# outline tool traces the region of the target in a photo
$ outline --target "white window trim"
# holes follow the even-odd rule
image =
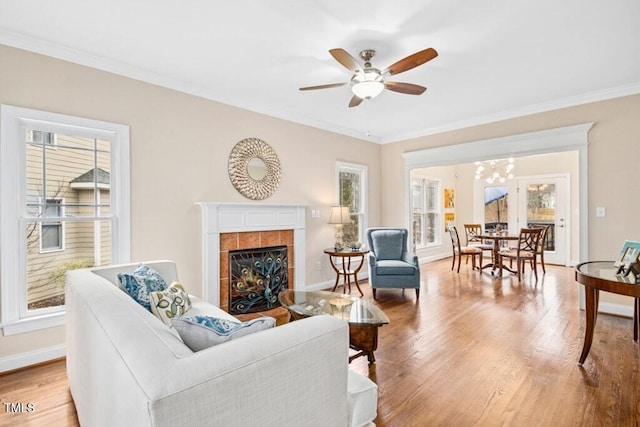
[[[56,133],[64,133],[104,139],[112,142],[111,161],[112,214],[115,218],[112,230],[112,260],[113,264],[130,262],[130,182],[129,127],[124,125],[5,105],[0,107],[0,304],[0,326],[6,336],[60,325],[64,325],[64,307],[46,309],[28,317],[23,315],[21,308],[26,305],[26,240],[23,231],[25,225],[26,187],[24,169],[26,154],[24,139],[27,128],[37,128]]]
[[[434,242],[425,242],[425,244],[420,245],[416,245],[416,250],[427,249],[442,246],[443,242],[444,218],[444,210],[441,195],[443,191],[442,180],[439,178],[425,175],[413,174],[410,179],[410,187],[412,187],[414,180],[421,180],[423,183],[423,215],[426,215],[431,212],[435,212],[438,216],[434,239]],[[436,182],[437,184],[436,199],[435,203],[436,209],[432,210],[427,209],[427,197],[426,186],[424,185],[427,181]],[[413,235],[413,221],[410,221],[410,227],[411,235]],[[413,199],[410,199],[412,215],[413,213]],[[427,233],[424,229],[423,232]]]
[[[368,166],[362,164],[352,163],[340,161],[336,161],[335,176],[335,203],[338,203],[340,199],[340,172],[358,173],[361,179],[360,198],[361,196],[362,222],[361,234],[359,237],[364,244],[365,231],[368,227],[368,201],[367,197],[368,189]]]

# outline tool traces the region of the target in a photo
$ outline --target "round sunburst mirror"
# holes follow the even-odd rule
[[[276,153],[266,142],[256,138],[246,138],[237,143],[232,150],[229,157],[228,166],[229,177],[233,185],[243,196],[253,200],[260,200],[265,199],[272,195],[276,190],[279,184],[281,176],[280,162]]]

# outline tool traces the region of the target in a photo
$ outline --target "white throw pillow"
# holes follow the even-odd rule
[[[275,319],[270,317],[261,317],[244,322],[236,322],[225,319],[206,316],[183,316],[173,320],[172,325],[178,332],[184,343],[193,351],[199,351],[206,348],[223,343],[230,340],[256,332],[271,328],[275,326]]]
[[[150,306],[153,314],[163,321],[166,325],[171,326],[172,320],[185,314],[191,307],[191,300],[181,284],[177,282],[173,282],[168,288],[162,291],[152,292],[149,293]]]

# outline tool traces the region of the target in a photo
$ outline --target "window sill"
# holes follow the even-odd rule
[[[48,328],[65,325],[65,312],[61,311],[55,313],[23,319],[6,323],[2,325],[3,332],[4,336],[14,335]]]

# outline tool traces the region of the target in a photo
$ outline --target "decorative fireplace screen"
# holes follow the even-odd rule
[[[229,256],[230,291],[229,296],[229,313],[234,314],[243,314],[264,311],[280,306],[278,295],[282,289],[288,289],[288,263],[286,246],[277,246],[264,248],[230,251]]]

